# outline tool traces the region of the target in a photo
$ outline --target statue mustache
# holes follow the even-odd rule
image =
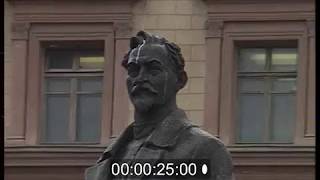
[[[158,94],[158,91],[153,88],[149,83],[143,83],[145,84],[142,84],[138,85],[140,84],[135,84],[132,89],[131,92],[131,94],[134,94],[142,90],[145,90],[150,92],[154,94]]]

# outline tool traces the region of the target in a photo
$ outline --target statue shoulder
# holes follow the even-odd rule
[[[211,165],[212,177],[214,177],[214,179],[225,180],[229,180],[233,179],[233,165],[231,155],[221,140],[205,131],[199,128],[194,127],[190,129],[190,134],[191,132],[195,138],[196,136],[197,144],[194,148],[194,153],[192,153],[192,159],[210,159]]]
[[[198,127],[191,127],[189,131],[192,137],[193,136],[197,141],[199,146],[204,146],[207,151],[209,147],[212,151],[213,150],[220,148],[225,148],[225,146],[224,144],[220,139],[204,130]]]

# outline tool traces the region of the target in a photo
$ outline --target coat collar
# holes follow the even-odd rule
[[[147,138],[145,142],[146,145],[151,145],[163,148],[167,147],[171,147],[175,145],[179,137],[181,131],[190,127],[194,126],[188,120],[184,111],[180,109],[177,109],[169,114],[153,131]],[[114,155],[116,151],[118,151],[124,145],[133,138],[133,123],[131,123],[117,139],[107,147],[102,156],[97,162],[100,162]]]
[[[161,123],[158,127],[155,128],[155,129],[148,138],[147,138],[145,143],[160,147],[170,147],[175,145],[179,136],[181,131],[187,128],[192,126],[192,125],[187,118],[185,113],[182,109],[177,109],[169,114]]]

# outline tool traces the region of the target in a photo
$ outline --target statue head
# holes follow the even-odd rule
[[[182,56],[180,48],[175,44],[162,37],[151,35],[143,31],[139,31],[136,36],[130,39],[130,50],[125,56],[122,62],[122,66],[128,71],[127,82],[127,87],[130,99],[135,107],[136,111],[143,112],[147,112],[153,108],[157,108],[168,105],[168,103],[175,102],[177,92],[184,87],[187,81],[187,75],[184,69],[184,59]]]

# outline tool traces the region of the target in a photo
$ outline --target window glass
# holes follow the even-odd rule
[[[271,140],[275,141],[284,142],[292,142],[293,138],[294,123],[295,115],[295,96],[291,94],[276,94],[272,95],[272,113]]]
[[[78,91],[91,92],[101,91],[102,89],[102,78],[100,77],[95,77],[93,78],[82,78],[78,80]]]
[[[274,92],[291,92],[296,91],[296,78],[277,78],[279,79],[274,79],[273,81],[272,88]]]
[[[266,112],[266,100],[263,95],[241,95],[239,99],[240,100],[239,104],[240,110],[239,116],[240,124],[240,139],[239,137],[240,142],[245,143],[252,143],[256,142],[263,141],[264,126]]]
[[[81,56],[79,62],[80,60],[79,64],[79,68],[82,69],[103,69],[104,65],[104,57],[102,56]]]
[[[239,83],[240,91],[243,92],[258,92],[263,93],[265,90],[265,86],[264,79],[256,78],[241,78],[239,79]]]
[[[297,60],[297,49],[295,48],[273,48],[272,50],[271,69],[271,70],[276,71],[292,71],[296,70]]]
[[[243,48],[241,49],[240,50],[239,64],[238,67],[239,71],[243,71],[246,72],[246,71],[250,72],[259,71],[263,71],[265,67],[266,61],[266,50],[262,48]]]
[[[70,99],[68,95],[47,95],[46,120],[47,118],[46,125],[46,137],[45,141],[48,142],[54,142],[58,143],[63,142],[67,142],[69,138],[68,139],[69,125],[69,119],[70,103]]]
[[[46,83],[47,81],[47,92],[69,92],[70,90],[70,81],[69,79],[61,78],[47,78]]]
[[[97,142],[99,141],[100,133],[100,129],[101,107],[101,95],[99,94],[84,94],[78,96],[77,123],[77,141],[92,142]]]
[[[48,68],[51,69],[72,69],[73,63],[73,56],[72,52],[71,52],[67,50],[51,50],[47,52],[48,54]]]

